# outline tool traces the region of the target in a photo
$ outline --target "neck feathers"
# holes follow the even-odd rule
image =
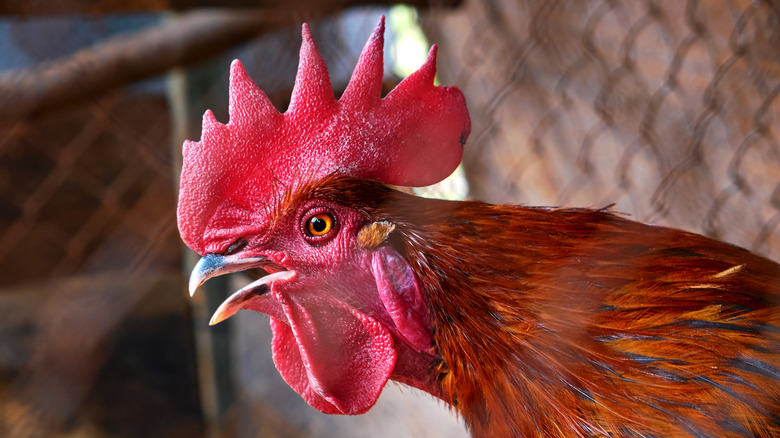
[[[529,208],[422,199],[390,190],[375,182],[336,177],[321,187],[325,196],[363,211],[368,222],[387,221],[395,227],[386,240],[403,254],[415,272],[425,295],[433,329],[436,361],[419,364],[438,388],[414,384],[449,402],[463,416],[475,437],[592,436],[721,436],[727,431],[746,436],[780,436],[780,312],[780,265],[736,247],[682,231],[639,224],[603,210]]]
[[[475,437],[628,435],[685,435],[694,430],[710,436],[722,434],[725,426],[761,437],[765,430],[780,432],[780,424],[765,425],[755,419],[773,418],[780,407],[780,328],[778,309],[780,266],[741,249],[694,234],[632,222],[603,210],[528,208],[477,203],[419,200],[398,219],[407,257],[426,291],[440,362],[434,370],[445,398],[462,414]],[[757,399],[742,397],[746,385],[759,389]],[[756,362],[778,375],[770,375],[749,364]]]

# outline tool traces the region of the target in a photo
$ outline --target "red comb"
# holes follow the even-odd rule
[[[255,230],[263,221],[266,209],[279,196],[279,189],[334,172],[404,186],[425,186],[441,181],[455,169],[461,160],[463,145],[470,131],[470,121],[462,93],[455,87],[433,86],[436,67],[436,46],[432,47],[425,64],[382,99],[384,17],[382,17],[363,50],[348,86],[338,102],[334,99],[328,72],[307,25],[303,25],[299,67],[289,109],[283,114],[278,112],[267,97],[251,80],[238,60],[231,64],[230,84],[229,123],[225,125],[218,122],[210,110],[204,114],[201,142],[185,141],[178,210],[179,229],[186,244],[201,254],[223,250],[224,240],[230,236]]]

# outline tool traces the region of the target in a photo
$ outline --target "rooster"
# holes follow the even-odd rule
[[[372,407],[389,379],[421,389],[451,405],[462,416],[474,437],[591,436],[780,436],[780,265],[749,251],[696,234],[634,222],[606,209],[535,208],[423,199],[387,186],[425,186],[445,178],[458,164],[471,126],[464,98],[457,88],[434,86],[436,46],[423,66],[382,99],[383,18],[364,48],[352,78],[341,98],[335,101],[326,68],[306,24],[292,100],[286,113],[279,113],[236,60],[231,67],[229,124],[220,124],[207,110],[200,142],[185,142],[178,211],[179,230],[185,243],[202,256],[190,277],[190,294],[213,276],[259,268],[266,274],[233,294],[214,313],[212,325],[245,308],[271,315],[273,359],[284,380],[314,408],[329,414],[360,414]]]

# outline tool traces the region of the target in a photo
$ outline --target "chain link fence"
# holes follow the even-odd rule
[[[614,204],[614,209],[631,215],[634,219],[699,232],[777,258],[780,247],[780,151],[777,138],[780,119],[780,7],[776,1],[656,0],[616,1],[518,1],[486,0],[468,2],[460,13],[445,15],[431,23],[433,39],[443,41],[441,61],[447,74],[446,83],[455,83],[465,91],[475,123],[464,162],[473,197],[494,202],[601,207]]]
[[[171,121],[161,78],[141,84],[115,88],[95,97],[33,115],[25,114],[0,119],[0,437],[110,437],[110,430],[121,430],[120,436],[199,436],[203,430],[198,398],[188,306],[181,292],[181,248],[173,210],[176,198],[170,145]],[[122,22],[68,17],[46,17],[27,20],[3,20],[1,29],[3,68],[45,69],[52,62],[108,38],[119,27],[153,24],[156,20],[129,17]],[[6,101],[0,96],[6,109],[15,105]]]

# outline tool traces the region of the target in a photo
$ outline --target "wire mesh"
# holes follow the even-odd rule
[[[181,292],[181,249],[175,222],[175,190],[170,143],[170,117],[162,87],[148,84],[120,87],[92,99],[32,116],[2,118],[0,131],[0,435],[17,437],[108,436],[115,429],[123,436],[198,436],[203,428],[198,404],[188,306]],[[64,17],[5,22],[0,28],[15,46],[10,67],[45,66],[45,62],[106,37],[109,22]]]
[[[4,214],[0,235],[0,255],[4,284],[15,283],[39,278],[41,268],[51,277],[60,277],[83,271],[88,260],[126,216],[136,214],[138,220],[126,222],[124,238],[129,245],[128,254],[138,254],[138,260],[124,259],[115,269],[130,269],[148,259],[139,256],[159,242],[161,235],[175,233],[175,227],[169,207],[173,199],[169,152],[164,146],[160,151],[160,139],[165,143],[170,122],[159,114],[165,111],[164,102],[128,101],[116,96],[112,96],[61,117],[33,122],[21,120],[8,127],[2,146],[4,166],[2,189],[0,193]],[[151,206],[150,198],[159,198],[161,189],[168,193],[167,205]],[[151,211],[140,212],[133,210],[152,207]],[[30,260],[36,260],[35,266],[30,266]]]
[[[473,197],[494,202],[520,202],[530,204],[604,207],[608,204],[638,220],[695,231],[777,257],[780,243],[777,224],[780,219],[780,153],[777,140],[780,45],[777,3],[766,1],[487,1],[469,1],[463,13],[446,16],[431,26],[443,42],[441,61],[446,64],[447,80],[464,89],[475,121],[464,162]]]

